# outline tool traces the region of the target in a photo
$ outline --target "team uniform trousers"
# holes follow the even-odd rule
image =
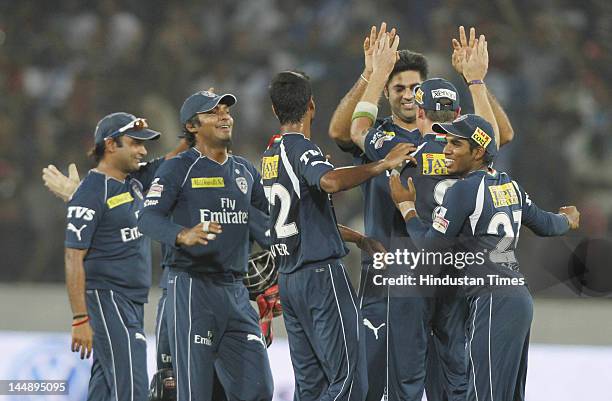
[[[86,299],[91,326],[94,333],[93,341],[94,345],[93,362],[89,386],[88,401],[143,401],[148,400],[148,384],[146,350],[146,340],[143,327],[144,315],[143,304],[134,302],[124,295],[116,291],[100,289],[88,289],[86,293]]]
[[[469,362],[468,369],[469,379],[467,395],[467,401],[523,401],[525,397],[525,388],[530,330],[533,314],[533,300],[527,288],[523,286],[518,286],[484,292],[479,296],[470,298],[470,312],[467,324],[467,336],[468,344],[467,351]]]
[[[291,273],[279,273],[279,287],[284,319],[287,332],[295,378],[294,401],[308,401],[313,400],[328,401],[351,400],[360,401],[364,400],[367,392],[367,370],[365,354],[364,332],[354,290],[350,283],[343,266],[337,260],[330,263],[305,267]]]
[[[172,360],[177,382],[177,401],[206,401],[213,400],[215,372],[224,389],[227,399],[231,401],[268,401],[272,399],[273,383],[266,347],[258,322],[258,316],[249,301],[248,292],[242,282],[242,277],[231,273],[208,274],[190,273],[171,269],[168,284],[168,297],[166,303],[166,316],[172,353]]]

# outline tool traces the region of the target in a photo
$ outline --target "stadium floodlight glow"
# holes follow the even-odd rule
[[[142,118],[137,118],[133,120],[104,138],[105,140],[113,138],[119,136],[129,130],[133,129],[138,131],[149,127],[148,126],[146,119]]]

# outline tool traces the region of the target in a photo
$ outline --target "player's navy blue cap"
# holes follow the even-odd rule
[[[415,101],[419,107],[428,110],[438,111],[443,110],[448,110],[457,111],[460,109],[459,96],[458,91],[452,83],[442,78],[431,78],[426,80],[414,89],[414,95]],[[450,103],[444,104],[440,102],[442,99],[446,99],[450,100]]]
[[[467,114],[459,117],[450,123],[435,123],[431,126],[434,132],[444,134],[448,134],[467,139],[471,139],[487,150],[485,151],[494,157],[497,153],[497,149],[494,132],[492,125],[480,116],[473,114]]]
[[[146,120],[142,118],[138,118],[131,114],[123,112],[116,112],[108,115],[102,118],[97,124],[94,135],[95,140],[95,144],[103,143],[105,139],[118,137],[124,135],[137,139],[144,140],[154,140],[159,138],[161,134],[159,132],[149,129]]]
[[[226,94],[220,95],[207,91],[200,91],[188,97],[183,104],[180,110],[180,121],[182,125],[186,124],[188,120],[198,113],[206,112],[215,108],[219,103],[231,106],[237,102],[236,97],[232,94]]]

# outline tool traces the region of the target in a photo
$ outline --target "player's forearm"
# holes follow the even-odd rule
[[[376,72],[371,75],[370,80],[360,101],[363,102],[370,103],[377,106],[380,97],[382,93],[388,77]],[[370,118],[365,116],[354,118],[350,127],[350,136],[352,141],[363,151],[365,150],[365,140],[368,130],[374,125],[374,121]]]
[[[351,118],[357,104],[362,97],[367,87],[367,82],[360,76],[348,93],[343,97],[333,114],[329,128],[329,135],[337,144],[346,146],[351,144]]]
[[[365,237],[357,231],[343,225],[337,224],[338,229],[343,240],[343,241],[353,243],[359,246]]]
[[[141,233],[159,242],[172,247],[176,247],[177,241],[177,237],[181,231],[185,230],[185,227],[174,223],[167,217],[156,211],[150,210],[145,207],[139,215],[138,224],[138,228]]]
[[[495,135],[496,144],[498,148],[500,143],[499,128],[496,119],[489,101],[485,84],[471,84],[469,88],[473,101],[475,114],[476,114],[483,118],[492,125]]]
[[[382,173],[386,170],[385,165],[383,161],[379,161],[358,166],[338,168],[329,171],[322,176],[320,180],[320,186],[322,190],[330,194],[350,189],[356,187],[369,179]]]
[[[85,297],[85,271],[83,261],[87,250],[74,249],[72,248],[65,248],[65,279],[68,296],[73,316],[87,314],[87,309]]]
[[[498,101],[492,93],[487,89],[487,96],[497,123],[499,131],[499,145],[500,147],[507,143],[512,142],[514,135],[514,131],[509,119],[507,115]]]

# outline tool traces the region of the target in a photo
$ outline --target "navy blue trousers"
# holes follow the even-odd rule
[[[225,391],[226,398],[231,401],[268,401],[272,399],[273,383],[265,342],[258,323],[258,315],[249,302],[248,292],[242,282],[242,278],[227,274],[204,274],[170,271],[168,285],[168,297],[166,303],[166,316],[172,353],[172,360],[177,382],[177,401],[206,401],[213,400],[215,373]]]
[[[525,397],[525,388],[530,328],[533,315],[533,302],[527,287],[508,287],[501,290],[495,290],[470,299],[470,312],[467,331],[469,364],[468,369],[469,379],[467,395],[467,401],[523,401]]]
[[[279,274],[279,288],[295,378],[294,401],[336,401],[343,400],[360,401],[364,400],[367,392],[367,376],[365,354],[364,332],[360,313],[357,306],[355,293],[342,265],[337,262],[318,266],[306,267],[289,274]]]
[[[143,327],[144,312],[142,304],[136,303],[120,293],[110,290],[86,290],[86,300],[91,326],[94,332],[93,344],[94,348],[90,382],[89,381],[88,401],[148,401],[148,384],[146,353],[146,340]]]

